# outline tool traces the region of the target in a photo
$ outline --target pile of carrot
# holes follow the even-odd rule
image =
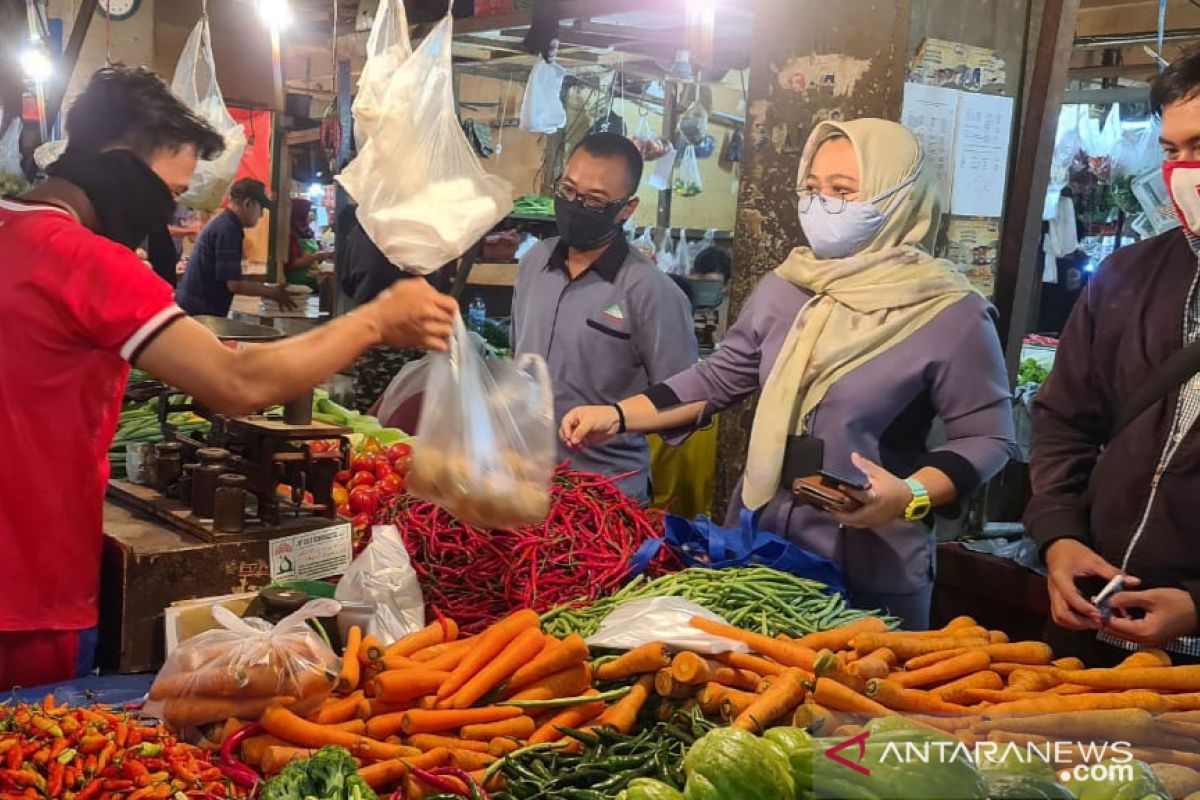
[[[523,609],[500,620],[473,637],[461,637],[457,623],[445,618],[388,646],[355,630],[350,631],[336,692],[313,712],[304,717],[276,704],[261,714],[262,734],[241,741],[242,760],[270,776],[294,758],[305,757],[324,745],[342,745],[361,763],[360,774],[375,789],[391,788],[411,779],[412,769],[457,768],[482,781],[483,771],[502,755],[529,744],[557,742],[565,737],[560,728],[592,728],[604,725],[629,733],[651,689],[648,681],[601,694],[592,688],[595,678],[584,639],[574,634],[561,639],[543,633],[537,613]],[[420,787],[409,786],[410,796],[420,796]]]

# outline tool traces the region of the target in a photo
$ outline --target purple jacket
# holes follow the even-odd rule
[[[934,466],[948,475],[963,498],[1000,471],[1014,451],[1011,391],[990,305],[974,294],[949,307],[911,337],[844,376],[828,392],[811,417],[811,433],[825,441],[825,470],[849,476],[858,475],[849,458],[855,451],[903,478],[922,466]],[[853,592],[909,593],[923,589],[933,580],[934,538],[930,525],[898,522],[879,531],[841,530],[828,514],[793,500],[790,490],[781,490],[762,512],[759,528],[784,535],[800,546],[836,561],[844,568],[847,587]],[[727,409],[752,396],[766,381],[795,318],[811,295],[772,273],[763,278],[713,356],[664,382],[679,403],[705,401],[712,413]],[[931,449],[927,445],[934,418],[943,421],[946,442]],[[731,526],[741,508],[739,484],[730,513]]]

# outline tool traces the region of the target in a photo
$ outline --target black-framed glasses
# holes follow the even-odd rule
[[[845,209],[848,199],[848,193],[840,193],[834,196],[823,195],[816,189],[799,186],[796,190],[798,201],[798,210],[803,213],[811,209],[814,199],[819,202],[827,213],[834,215],[842,213]]]
[[[554,197],[569,203],[576,204],[589,211],[599,214],[603,214],[628,203],[631,198],[627,197],[614,201],[593,195],[580,194],[574,187],[565,185],[561,179],[554,186]]]

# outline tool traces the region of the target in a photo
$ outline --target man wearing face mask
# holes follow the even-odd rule
[[[1010,388],[990,305],[974,291],[956,266],[931,255],[942,214],[936,179],[914,134],[892,121],[864,119],[817,124],[805,146],[798,173],[797,208],[808,246],[796,247],[776,270],[763,277],[713,356],[612,408],[598,405],[570,410],[559,433],[568,446],[589,448],[619,431],[666,431],[668,442],[761,391],[752,426],[744,475],[733,496],[725,526],[737,528],[742,510],[754,512],[760,530],[773,532],[840,565],[851,601],[860,607],[885,609],[913,629],[928,628],[935,554],[931,512],[950,508],[1002,468],[1013,444]],[[822,469],[843,500],[837,506],[794,491],[796,479],[821,480]],[[947,441],[931,447],[929,435],[934,417],[943,421]]]
[[[682,291],[641,252],[629,246],[621,227],[635,212],[643,164],[638,150],[627,138],[608,132],[588,135],[572,153],[554,195],[559,236],[534,246],[521,262],[512,310],[515,354],[535,353],[546,359],[553,380],[557,418],[579,404],[613,403],[695,363],[697,348],[690,305]],[[603,446],[576,453],[562,452],[575,469],[612,476],[633,472],[617,484],[627,495],[639,500],[648,500],[649,450],[643,435],[618,435]]]
[[[205,226],[196,241],[176,294],[176,301],[185,312],[192,316],[206,315],[224,317],[229,313],[234,295],[258,296],[275,300],[283,311],[295,310],[296,304],[284,285],[272,285],[245,280],[242,270],[244,230],[257,226],[264,210],[274,210],[263,183],[251,178],[242,178],[230,187],[228,207]]]
[[[68,150],[49,170],[51,177],[21,198],[0,198],[0,437],[22,457],[0,460],[0,561],[8,571],[0,598],[0,690],[67,680],[90,671],[97,622],[104,497],[108,474],[107,453],[119,418],[125,382],[132,364],[218,413],[240,415],[299,396],[376,344],[444,349],[458,305],[419,281],[387,292],[377,300],[310,333],[274,343],[229,349],[175,305],[170,288],[131,249],[171,218],[175,196],[187,189],[199,158],[213,158],[224,148],[221,137],[184,107],[153,72],[116,66],[98,70],[67,114]]]
[[[1200,164],[1200,50],[1171,64],[1151,87],[1151,106],[1161,121],[1160,141],[1164,152],[1163,178],[1183,227],[1117,250],[1103,263],[1080,298],[1063,333],[1053,370],[1035,401],[1031,464],[1033,495],[1025,516],[1029,534],[1039,545],[1047,566],[1053,624],[1046,635],[1057,651],[1077,654],[1098,666],[1115,663],[1139,646],[1166,648],[1174,661],[1200,663],[1200,553],[1195,527],[1200,511],[1200,440],[1194,426],[1200,411]],[[1092,602],[1098,590],[1120,574],[1126,586],[1106,604]]]

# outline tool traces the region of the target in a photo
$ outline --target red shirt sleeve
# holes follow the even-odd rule
[[[144,347],[160,332],[184,314],[175,304],[171,287],[131,251],[107,239],[85,232],[80,237],[73,265],[64,277],[60,295],[66,315],[75,325],[81,335],[97,347],[120,355],[123,360],[133,362]]]

